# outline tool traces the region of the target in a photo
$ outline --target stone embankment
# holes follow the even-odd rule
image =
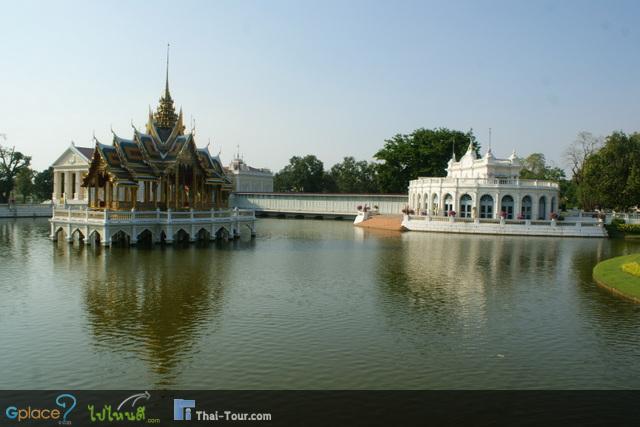
[[[52,206],[49,204],[0,204],[0,218],[13,218],[36,217],[51,217],[52,213]]]

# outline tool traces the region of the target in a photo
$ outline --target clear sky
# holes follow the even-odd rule
[[[142,129],[150,106],[155,108],[164,86],[166,43],[171,43],[170,88],[177,107],[183,107],[187,124],[195,118],[197,144],[204,147],[211,138],[211,151],[228,164],[238,145],[250,165],[280,170],[292,155],[316,154],[328,167],[348,155],[370,160],[386,138],[421,127],[473,128],[485,151],[490,126],[493,131],[492,146],[495,154],[507,156],[514,147],[520,156],[539,151],[562,167],[562,152],[580,130],[605,135],[614,130],[640,131],[640,2],[636,1],[370,1],[265,1],[215,1],[107,1],[51,2],[7,1],[0,4],[0,133],[7,133],[9,144],[32,156],[35,169],[44,169],[73,141],[79,146],[90,146],[93,132],[102,143],[111,143],[111,126],[119,136],[132,137],[131,121]]]

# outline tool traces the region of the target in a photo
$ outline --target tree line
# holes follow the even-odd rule
[[[315,155],[293,156],[287,165],[274,175],[274,190],[280,192],[373,193],[391,193],[406,194],[409,181],[418,177],[441,177],[446,175],[446,166],[454,153],[458,160],[471,144],[475,154],[479,156],[480,146],[472,131],[464,132],[444,128],[428,129],[420,128],[409,134],[398,134],[384,141],[383,147],[374,154],[375,161],[357,160],[353,157],[346,157],[326,171],[324,165]],[[640,205],[640,133],[626,134],[618,130],[606,137],[597,137],[587,132],[581,132],[565,151],[565,160],[572,177],[567,178],[564,169],[547,162],[543,153],[533,153],[521,159],[523,166],[520,177],[524,179],[539,179],[555,181],[560,184],[560,208],[578,207],[589,211],[600,208],[624,210]],[[24,202],[30,197],[41,201],[50,199],[53,187],[53,171],[51,167],[42,171],[36,171],[31,168],[31,158],[13,148],[0,145],[0,203],[6,203],[15,197]]]
[[[409,134],[398,134],[384,142],[383,147],[374,154],[374,161],[357,160],[353,157],[346,157],[326,171],[324,165],[315,155],[295,156],[274,176],[274,190],[280,192],[371,193],[393,193],[406,194],[410,180],[420,177],[445,177],[447,164],[453,153],[459,160],[471,143],[475,154],[479,155],[480,146],[472,131],[464,132],[444,128],[430,129],[420,128]],[[519,159],[523,166],[520,177],[524,179],[538,179],[558,182],[560,187],[560,205],[562,209],[581,208],[589,211],[600,208],[623,210],[640,205],[640,133],[626,134],[622,132],[615,132],[605,138],[581,131],[565,151],[565,160],[572,177],[567,177],[564,169],[548,162],[543,153],[533,153]]]
[[[18,195],[23,203],[30,197],[34,198],[40,201],[50,200],[53,188],[53,169],[50,167],[42,171],[36,171],[31,168],[31,157],[15,150],[15,147],[7,147],[0,145],[0,203],[6,203],[10,202]]]
[[[446,176],[446,164],[454,153],[458,158],[464,154],[471,143],[477,155],[480,148],[472,131],[464,132],[444,128],[430,129],[419,128],[410,134],[398,134],[384,142],[384,146],[374,155],[375,161],[369,162],[362,160],[358,161],[353,157],[345,157],[341,162],[334,165],[328,170],[324,170],[324,164],[315,155],[297,156],[292,157],[287,165],[274,175],[274,190],[280,192],[317,192],[340,193],[406,193],[409,181],[419,176]]]

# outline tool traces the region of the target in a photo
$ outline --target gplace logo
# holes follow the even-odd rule
[[[17,420],[18,422],[35,420],[36,421],[47,421],[51,420],[60,422],[58,424],[70,425],[71,423],[67,418],[76,406],[77,400],[73,395],[65,393],[58,396],[55,401],[56,405],[62,409],[54,408],[42,408],[29,406],[25,407],[10,406],[6,408],[5,413],[6,417],[11,420]]]
[[[190,421],[192,416],[192,409],[195,409],[196,404],[195,400],[174,399],[174,421]]]

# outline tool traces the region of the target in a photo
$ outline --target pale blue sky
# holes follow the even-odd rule
[[[640,1],[577,1],[454,1],[450,2],[360,1],[96,2],[2,2],[0,18],[0,133],[8,133],[9,143],[33,157],[33,165],[39,170],[51,164],[73,139],[77,145],[90,145],[93,131],[103,143],[111,143],[110,126],[121,136],[131,137],[130,121],[143,128],[149,105],[155,107],[163,89],[166,42],[171,42],[170,88],[178,107],[182,105],[186,118],[195,117],[197,143],[203,147],[211,137],[214,154],[221,149],[223,162],[229,162],[238,143],[249,164],[280,170],[292,155],[315,154],[329,166],[348,155],[369,160],[390,136],[420,127],[473,128],[485,149],[489,127],[493,128],[493,152],[507,156],[514,147],[520,155],[540,151],[560,165],[563,151],[580,130],[606,135],[614,130],[640,131]]]

